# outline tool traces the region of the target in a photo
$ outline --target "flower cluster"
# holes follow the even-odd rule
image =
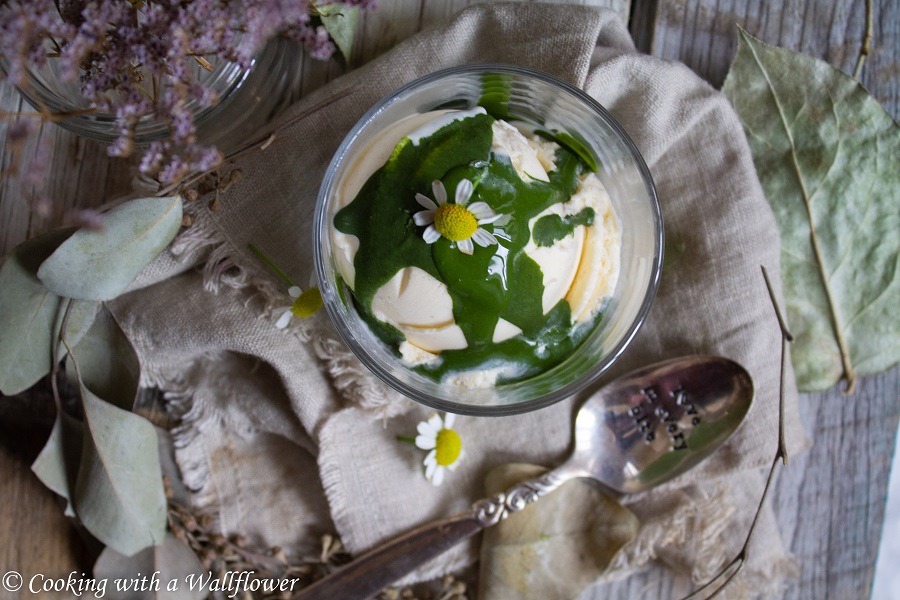
[[[81,91],[95,111],[115,114],[120,137],[108,150],[112,156],[128,156],[133,151],[136,122],[148,116],[164,122],[171,133],[167,139],[152,143],[140,164],[141,171],[166,183],[176,182],[192,171],[207,171],[222,159],[217,149],[197,144],[193,111],[216,105],[217,95],[197,81],[194,75],[197,65],[207,68],[222,60],[249,67],[256,52],[272,37],[279,34],[302,44],[313,58],[328,59],[336,49],[310,0],[8,0],[0,3],[0,50],[10,82],[19,86],[28,85],[28,71],[54,60],[57,71],[70,81],[80,77]],[[357,5],[366,10],[374,6],[374,0],[328,0],[327,4]]]

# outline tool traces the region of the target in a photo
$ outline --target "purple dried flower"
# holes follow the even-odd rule
[[[133,152],[136,125],[143,119],[155,119],[169,127],[170,137],[147,147],[140,164],[141,172],[168,182],[178,181],[192,171],[213,169],[223,158],[217,149],[198,145],[193,115],[218,103],[218,94],[195,79],[198,57],[208,62],[231,61],[249,69],[257,52],[276,34],[301,42],[313,58],[325,60],[334,54],[335,46],[324,27],[310,13],[311,0],[158,0],[137,3],[123,0],[0,0],[0,54],[7,59],[9,80],[16,85],[26,84],[29,70],[42,65],[51,58],[58,62],[57,71],[67,79],[80,78],[82,93],[95,109],[115,114],[121,135],[108,149],[110,154],[124,156]],[[345,0],[342,4],[374,10],[375,0]]]

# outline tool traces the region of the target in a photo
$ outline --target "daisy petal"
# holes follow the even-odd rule
[[[444,428],[444,422],[438,414],[433,414],[428,420],[428,425],[434,429],[436,433],[437,432]]]
[[[462,179],[457,185],[455,193],[455,203],[464,207],[468,202],[472,195],[474,187],[472,182],[467,179]]]
[[[453,423],[454,425],[456,415],[452,413],[446,413],[444,418],[443,423],[444,428],[448,429],[452,429]]]
[[[461,241],[457,242],[457,246],[461,252],[468,255],[472,255],[474,250],[474,246],[471,239],[461,240]]]
[[[437,205],[431,199],[424,195],[420,193],[416,193],[415,198],[420,205],[425,208],[433,211],[437,209]]]
[[[441,425],[435,426],[431,423],[427,421],[422,421],[417,426],[417,430],[421,435],[428,436],[436,437],[441,428]]]
[[[430,450],[436,447],[436,437],[433,435],[418,435],[415,439],[415,444],[418,448],[426,450]]]
[[[419,211],[413,215],[413,220],[417,226],[423,226],[428,225],[434,222],[435,214],[435,210],[427,210],[423,211]]]
[[[423,238],[426,243],[432,244],[438,240],[441,236],[441,235],[432,223],[426,229],[423,234]]]
[[[285,329],[290,322],[292,317],[292,313],[290,309],[284,311],[278,320],[275,325],[277,329]]]
[[[440,486],[443,481],[445,468],[440,466],[434,471],[431,481],[434,486]]]
[[[428,453],[428,454],[422,463],[426,466],[432,465],[437,466],[436,452],[435,448]]]
[[[478,224],[480,225],[489,224],[497,222],[499,224],[500,220],[505,218],[506,219],[503,224],[508,223],[509,219],[508,215],[500,214],[495,214],[491,216],[484,218],[476,218]]]
[[[435,200],[439,206],[447,202],[447,195],[446,190],[443,184],[440,180],[434,180],[432,183],[432,190],[435,197]]]
[[[297,286],[292,286],[288,289],[288,293],[290,297],[294,299],[298,298],[301,294],[302,293],[301,289]]]
[[[425,475],[427,479],[432,479],[437,471],[439,466],[436,461],[430,462],[426,462]]]
[[[466,207],[480,223],[484,219],[489,219],[495,217],[496,215],[495,211],[486,203],[482,201],[477,201]]]
[[[485,247],[499,243],[494,235],[479,227],[473,235],[471,239],[480,246]]]

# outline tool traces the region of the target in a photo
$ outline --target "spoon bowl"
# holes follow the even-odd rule
[[[563,464],[539,477],[520,483],[506,492],[476,502],[469,511],[421,526],[371,550],[294,596],[294,600],[342,598],[348,600],[369,598],[398,579],[465,539],[498,522],[576,477],[590,478],[615,494],[641,492],[672,479],[695,466],[717,449],[738,427],[749,410],[754,394],[753,382],[746,370],[736,362],[716,356],[688,356],[652,365],[614,380],[587,399],[578,411],[574,428],[575,444],[572,453]]]
[[[575,449],[566,467],[580,472],[580,476],[593,478],[611,490],[625,494],[641,492],[673,478],[696,466],[732,434],[748,412],[754,395],[753,380],[741,365],[728,359],[712,356],[690,356],[655,364],[618,378],[587,399],[580,409],[575,421]]]

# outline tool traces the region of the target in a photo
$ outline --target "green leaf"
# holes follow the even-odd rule
[[[108,309],[103,306],[95,318],[94,323],[72,350],[74,356],[79,366],[83,384],[97,396],[111,402],[117,406],[126,410],[133,408],[138,389],[140,374],[140,368],[137,355],[132,345]],[[67,363],[67,374],[70,381],[75,381],[77,376],[70,359]]]
[[[128,556],[163,540],[166,527],[166,501],[163,487],[156,432],[152,424],[144,418],[116,407],[100,399],[83,385],[80,385],[85,417],[85,431],[83,449],[73,499],[76,513],[83,524],[95,537],[118,552]]]
[[[80,229],[64,242],[39,268],[38,277],[48,289],[60,296],[85,300],[110,300],[120,295],[137,276],[175,237],[182,223],[182,202],[179,196],[163,198],[155,197],[136,199],[115,207],[105,215],[102,231]]]
[[[900,319],[896,318],[900,300],[900,132],[898,126],[857,81],[822,61],[764,44],[741,30],[737,55],[722,89],[744,124],[758,174],[781,231],[782,269],[789,324],[796,341],[792,346],[792,359],[801,391],[823,390],[845,378],[851,391],[857,374],[875,374],[900,362]]]
[[[329,4],[317,7],[317,11],[326,30],[334,42],[346,62],[349,62],[350,58],[360,10],[358,6],[349,6],[341,4]]]
[[[202,600],[209,595],[209,590],[204,590],[195,585],[193,591],[186,581],[189,575],[193,575],[195,581],[201,576],[208,576],[208,571],[204,570],[198,559],[192,550],[170,533],[166,533],[165,537],[161,544],[147,548],[132,556],[125,556],[107,547],[100,555],[94,566],[94,577],[112,582],[118,579],[125,581],[157,573],[160,590],[131,590],[127,593],[111,589],[113,599],[120,600],[126,598],[130,600],[155,600],[164,598],[168,600]],[[172,579],[177,581],[177,589],[166,591]]]
[[[52,369],[53,340],[57,339],[66,305],[61,298],[44,287],[36,275],[39,265],[73,232],[66,230],[53,232],[21,244],[7,257],[0,268],[0,369],[0,392],[6,395],[17,394],[29,388]],[[96,304],[91,302],[75,302],[67,323],[66,337],[72,343],[76,342],[90,325],[96,312]],[[57,356],[65,356],[62,348]]]
[[[32,465],[31,469],[44,485],[67,500],[67,504],[65,512],[66,516],[75,516],[74,509],[71,501],[81,453],[83,432],[81,423],[64,413],[59,413],[48,440]]]

